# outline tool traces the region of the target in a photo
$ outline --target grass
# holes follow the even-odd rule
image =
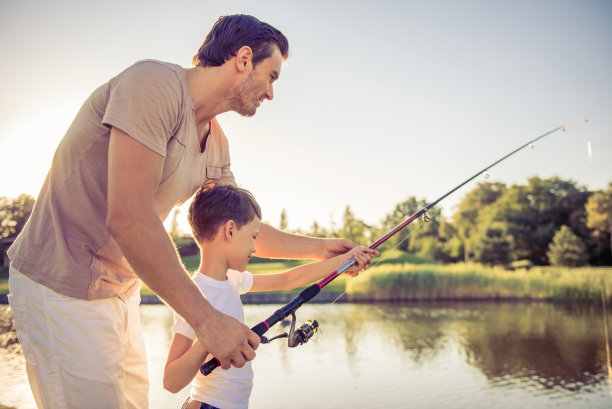
[[[539,267],[509,271],[501,267],[489,267],[478,264],[423,264],[417,265],[401,263],[383,265],[373,268],[360,279],[348,282],[347,292],[352,300],[421,300],[462,299],[466,300],[493,299],[541,300],[556,301],[601,302],[602,288],[604,284],[608,300],[612,295],[612,268],[590,267],[577,268]]]
[[[7,267],[3,267],[1,268],[0,269],[0,294],[8,294],[8,274],[9,268]],[[0,409],[2,409],[1,406]]]
[[[263,274],[276,273],[284,271],[300,265],[308,262],[307,261],[291,260],[282,261],[280,260],[275,260],[273,261],[252,263],[247,266],[247,270],[253,274]],[[192,272],[198,269],[200,262],[200,255],[195,255],[193,256],[187,256],[182,258],[183,263],[187,271]],[[345,289],[345,282],[348,277],[339,277],[324,288],[327,291],[343,292]],[[143,283],[141,294],[145,294],[149,295],[154,293]],[[299,289],[295,289],[287,292],[296,292],[306,287],[302,287]]]
[[[575,268],[541,267],[523,268],[510,271],[500,267],[490,267],[477,264],[437,264],[397,250],[390,250],[380,255],[372,268],[355,279],[350,279],[344,275],[332,281],[324,290],[338,292],[348,291],[349,298],[356,301],[399,300],[429,300],[452,299],[479,300],[502,299],[601,302],[602,284],[604,282],[607,296],[612,306],[612,267],[591,267]],[[246,269],[254,274],[275,273],[300,265],[302,261],[275,261],[251,263]],[[183,263],[188,271],[195,271],[199,266],[200,259],[198,255],[183,257]],[[8,268],[0,270],[0,294],[8,293]],[[154,294],[144,283],[140,294]],[[289,292],[299,292],[298,288]]]

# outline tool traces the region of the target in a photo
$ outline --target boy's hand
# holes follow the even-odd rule
[[[355,260],[355,264],[344,272],[352,277],[356,277],[360,271],[366,270],[368,266],[372,263],[374,257],[378,255],[378,251],[362,246],[355,247],[347,253],[348,257],[347,260],[351,258]]]
[[[216,310],[212,309],[204,328],[196,329],[196,335],[207,351],[220,361],[222,369],[228,369],[232,366],[239,368],[255,358],[255,352],[261,340],[259,336],[253,332],[245,325],[235,319]]]

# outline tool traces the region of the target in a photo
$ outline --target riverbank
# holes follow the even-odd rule
[[[607,303],[612,305],[612,268],[608,267],[563,268],[557,267],[537,267],[509,270],[502,267],[492,267],[469,263],[449,264],[420,264],[396,263],[374,267],[357,280],[346,281],[347,300],[354,302],[405,301],[535,301],[585,303],[602,304],[602,293],[606,294]]]
[[[342,275],[328,284],[320,294],[310,302],[315,303],[350,302],[454,301],[522,301],[569,302],[601,304],[602,291],[606,293],[608,305],[612,305],[612,267],[587,267],[577,268],[543,267],[520,268],[512,270],[497,266],[493,267],[473,263],[437,264],[396,250],[384,252],[379,258],[376,265],[355,279]],[[302,289],[298,289],[287,292],[259,293],[249,293],[241,296],[243,304],[284,304],[293,299]],[[252,262],[247,269],[254,274],[275,273],[300,265],[299,261]],[[0,304],[7,304],[8,282],[8,272],[0,272]],[[158,304],[162,301],[144,284],[141,291],[142,304]],[[199,265],[199,256],[183,257],[183,262],[188,271],[195,271]]]

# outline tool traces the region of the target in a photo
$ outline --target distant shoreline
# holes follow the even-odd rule
[[[292,300],[298,293],[254,293],[241,295],[241,297],[243,304],[285,304]],[[338,292],[322,292],[309,302],[314,303],[330,303],[337,299],[342,293]],[[164,304],[156,295],[148,294],[143,294],[141,297],[141,305],[147,305]],[[7,294],[0,294],[0,304],[8,304],[8,299]],[[344,302],[345,295],[335,302]]]
[[[356,297],[350,294],[337,292],[322,292],[310,301],[311,304],[342,303],[408,303],[415,302],[419,303],[436,302],[503,302],[514,303],[518,302],[533,303],[543,303],[564,304],[569,303],[579,305],[585,305],[600,304],[600,302],[595,302],[588,300],[565,300],[546,298],[516,297],[468,297],[464,298],[456,297],[446,298],[394,299],[390,298],[388,299]],[[292,300],[298,293],[255,293],[240,295],[243,305],[266,304],[285,304]],[[141,296],[141,305],[160,305],[164,303],[155,295],[146,294]],[[0,305],[8,304],[7,294],[0,294]],[[607,307],[612,309],[612,304]]]

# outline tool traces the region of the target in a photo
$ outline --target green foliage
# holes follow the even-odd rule
[[[180,230],[178,220],[178,216],[180,212],[180,210],[179,209],[175,209],[173,213],[173,217],[171,223],[170,229],[168,233],[175,243],[176,244],[177,239],[181,237],[182,236],[182,232]]]
[[[606,191],[594,193],[589,199],[586,205],[586,224],[588,228],[593,229],[593,247],[595,249],[590,251],[596,253],[595,259],[608,264],[612,263],[612,182],[610,182]]]
[[[594,193],[589,199],[586,205],[587,213],[587,226],[599,232],[602,232],[610,234],[612,219],[612,182],[610,182],[606,191]]]
[[[514,260],[513,243],[513,239],[507,232],[507,225],[502,222],[495,222],[480,230],[482,235],[477,242],[474,250],[475,260],[484,264],[495,265],[504,265]]]
[[[514,185],[505,189],[500,189],[501,193],[496,200],[478,209],[476,220],[476,232],[472,231],[470,239],[473,249],[489,247],[491,239],[499,245],[512,243],[512,256],[507,260],[518,259],[527,259],[538,265],[545,265],[548,260],[546,253],[549,244],[557,230],[563,225],[571,224],[584,237],[589,235],[588,229],[584,226],[584,205],[589,195],[585,188],[577,186],[574,182],[563,180],[557,177],[542,179],[538,177],[531,177],[526,185]],[[493,223],[512,240],[508,240],[489,230]],[[492,262],[501,262],[504,258],[493,257]],[[486,261],[480,256],[480,261]]]
[[[505,192],[506,186],[502,183],[498,183],[484,182],[479,184],[464,197],[453,217],[453,225],[462,244],[463,250],[463,259],[467,263],[473,253],[473,240],[478,226],[477,222],[480,210],[493,203]],[[455,248],[460,247],[455,244]]]
[[[517,211],[509,214],[507,219],[509,225],[508,230],[514,239],[514,249],[517,258],[528,259],[539,265],[544,265],[547,261],[546,250],[556,231],[563,225],[567,224],[571,210],[568,206],[570,202],[583,208],[587,198],[582,194],[583,188],[578,188],[574,182],[562,180],[556,177],[545,179],[541,179],[537,177],[531,177],[527,186],[513,188],[516,192],[516,198],[519,205]]]
[[[551,265],[556,266],[562,266],[575,267],[584,266],[588,258],[585,246],[581,239],[577,236],[566,226],[562,226],[560,230],[555,235],[547,253]]]
[[[195,255],[185,256],[184,255],[181,259],[187,271],[192,272],[196,271],[199,267],[200,263],[200,255],[199,253]]]
[[[22,194],[14,199],[9,199],[5,197],[0,197],[0,238],[4,238],[17,236],[22,230],[32,211],[35,201],[32,196],[26,194]]]
[[[606,192],[591,193],[571,180],[564,180],[557,177],[545,178],[531,177],[525,185],[513,185],[509,187],[499,182],[485,182],[479,184],[464,197],[450,221],[439,215],[432,214],[431,221],[427,224],[418,219],[381,245],[378,250],[396,248],[425,259],[447,262],[472,260],[493,265],[507,265],[517,259],[537,265],[547,265],[549,260],[547,252],[555,234],[564,224],[584,243],[588,263],[601,265],[612,264],[612,238],[610,231],[612,224],[612,182]],[[353,214],[347,206],[340,228],[322,229],[315,221],[307,234],[316,237],[342,237],[362,243],[371,242],[387,233],[428,204],[425,200],[409,197],[384,218],[377,227],[368,227]]]
[[[279,229],[283,231],[286,231],[288,228],[288,223],[287,214],[285,209],[282,209],[280,216]]]
[[[413,264],[438,264],[434,260],[422,258],[410,253],[405,252],[398,249],[382,250],[378,257],[374,261],[374,265],[406,263]]]
[[[344,213],[343,218],[343,223],[337,234],[338,236],[352,241],[356,243],[366,243],[366,225],[362,221],[357,219],[352,212],[349,206],[347,206]]]
[[[573,301],[601,303],[602,282],[606,287],[606,292],[612,295],[612,268],[586,268],[534,267],[530,269],[507,270],[501,267],[489,267],[474,263],[442,264],[381,264],[369,270],[357,279],[347,281],[346,288],[350,301],[367,301],[450,300],[530,300]]]
[[[396,205],[395,209],[386,216],[378,228],[379,229],[373,229],[372,235],[378,238],[390,231],[409,217],[417,212],[427,205],[426,200],[418,200],[412,196],[406,200]],[[396,247],[404,251],[408,251],[411,240],[410,234],[416,226],[411,225],[388,240],[381,246],[384,249],[394,248]]]
[[[318,224],[315,220],[311,226],[310,231],[308,234],[309,236],[314,237],[324,238],[329,237],[335,237],[335,233],[329,231],[324,228]]]
[[[521,269],[528,270],[534,266],[532,262],[529,260],[518,260],[510,262],[506,268],[510,270],[516,270]]]

